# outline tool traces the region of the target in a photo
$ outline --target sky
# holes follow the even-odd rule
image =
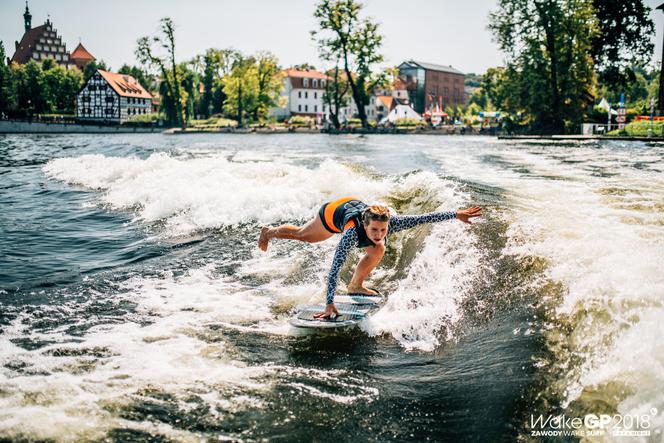
[[[318,58],[316,46],[308,33],[316,27],[313,16],[316,0],[249,0],[241,1],[219,0],[105,0],[29,0],[33,27],[42,24],[48,16],[71,52],[80,41],[96,58],[103,60],[115,71],[123,64],[137,64],[134,53],[138,37],[157,33],[160,18],[168,16],[174,20],[176,27],[176,54],[179,61],[204,53],[207,48],[235,48],[248,55],[260,50],[268,50],[275,54],[283,67],[307,62],[320,68],[324,67]],[[379,23],[384,40],[382,49],[386,66],[393,66],[410,59],[452,66],[465,73],[482,73],[489,67],[503,65],[503,58],[487,29],[489,11],[496,8],[496,0],[365,0],[365,13]],[[0,38],[9,57],[13,54],[15,41],[22,37],[25,0],[0,0]],[[654,60],[661,61],[664,12],[654,9],[652,14],[656,27]],[[653,9],[664,0],[644,0]]]

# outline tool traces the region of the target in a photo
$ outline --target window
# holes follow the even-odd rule
[[[305,99],[308,98],[308,91],[305,91]]]
[[[317,112],[317,105],[314,105],[314,112]]]
[[[33,58],[35,59],[39,59],[39,54],[37,53],[33,53]]]
[[[106,99],[106,103],[113,103],[114,101],[114,97],[110,96],[107,96]]]
[[[308,87],[308,78],[304,78],[303,81],[303,85],[304,87]]]
[[[299,104],[298,107],[298,112],[301,112],[302,105]]]
[[[305,105],[305,112],[308,112],[308,105]]]
[[[112,108],[106,108],[105,110],[105,114],[108,115],[112,114],[113,111]]]
[[[301,98],[301,91],[298,91],[298,98]]]
[[[317,99],[317,92],[314,92],[314,99]]]
[[[325,86],[325,80],[321,80],[321,87],[324,88]]]
[[[315,88],[318,86],[318,83],[317,79],[313,79],[312,81],[314,89]]]

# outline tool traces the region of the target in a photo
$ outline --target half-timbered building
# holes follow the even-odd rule
[[[137,115],[152,113],[152,95],[139,84],[132,76],[114,73],[98,69],[95,74],[89,79],[77,94],[77,116],[79,120],[102,121],[112,123],[122,123]]]

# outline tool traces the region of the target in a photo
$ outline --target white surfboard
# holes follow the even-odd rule
[[[290,321],[291,325],[300,328],[313,328],[317,329],[342,328],[347,328],[355,326],[381,307],[384,302],[384,298],[380,295],[350,294],[341,294],[335,296],[334,302],[340,314],[333,318],[327,318],[323,319],[315,318],[314,314],[325,310],[325,304],[300,305],[296,307],[297,311],[295,315]]]

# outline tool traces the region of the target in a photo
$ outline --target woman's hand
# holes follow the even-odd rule
[[[479,206],[475,206],[470,208],[456,211],[456,215],[457,219],[461,220],[462,222],[471,224],[469,219],[473,217],[477,217],[482,215],[482,208]]]
[[[327,304],[324,311],[314,314],[314,318],[321,319],[328,318],[332,319],[339,315],[339,313],[333,302],[332,304]]]

